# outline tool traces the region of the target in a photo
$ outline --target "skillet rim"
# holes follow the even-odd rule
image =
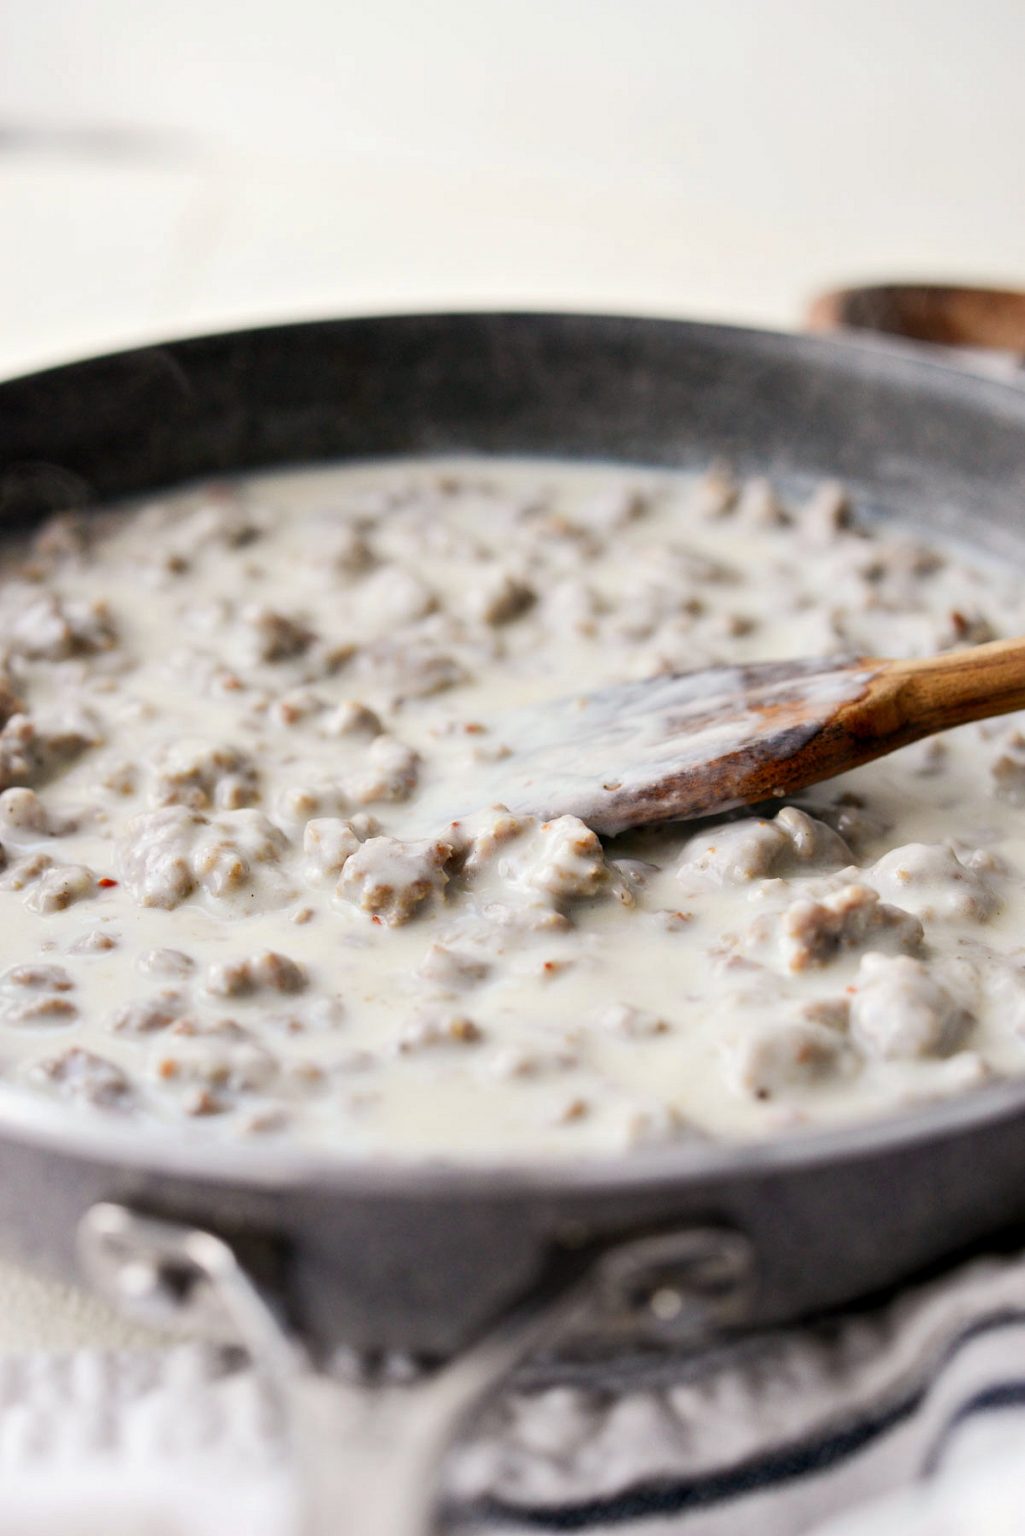
[[[901,367],[936,386],[937,393],[992,395],[994,405],[1003,404],[1025,424],[1025,359],[1021,363],[1021,377],[991,372],[984,363],[953,361],[949,350],[890,334],[853,331],[820,334],[648,313],[601,312],[575,309],[489,308],[474,309],[400,310],[284,320],[224,330],[205,331],[141,342],[111,351],[85,354],[67,361],[0,376],[0,408],[6,391],[162,352],[173,356],[194,346],[309,334],[334,330],[356,332],[365,327],[393,326],[397,329],[439,325],[575,325],[676,331],[682,338],[690,334],[719,345],[743,342],[752,353],[784,350],[832,361],[842,372],[863,371],[867,374]],[[282,469],[295,461],[279,460]]]
[[[102,1162],[132,1172],[162,1174],[203,1184],[242,1186],[274,1193],[300,1190],[383,1198],[530,1198],[536,1195],[641,1193],[672,1185],[713,1187],[741,1173],[766,1175],[881,1157],[1025,1116],[1025,1075],[874,1119],[748,1141],[696,1140],[662,1148],[580,1158],[454,1161],[368,1156],[353,1159],[316,1148],[274,1143],[225,1143],[185,1137],[157,1123],[140,1136],[137,1124],[106,1122],[66,1105],[48,1104],[0,1084],[0,1139],[80,1162]],[[875,336],[821,336],[647,314],[595,313],[586,310],[483,309],[403,311],[282,321],[144,343],[0,378],[0,412],[9,392],[164,351],[173,358],[193,346],[261,339],[385,326],[538,324],[670,330],[750,359],[782,352],[826,364],[836,374],[862,378],[881,375],[890,386],[943,398],[968,396],[985,413],[1025,423],[1025,390],[1018,381],[964,369],[927,353],[919,343]],[[279,467],[298,462],[282,458]]]

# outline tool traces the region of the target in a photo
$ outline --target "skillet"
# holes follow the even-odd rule
[[[741,1147],[701,1143],[609,1161],[492,1167],[350,1163],[286,1147],[210,1147],[158,1129],[148,1135],[0,1093],[0,1235],[22,1261],[89,1277],[117,1301],[152,1319],[205,1325],[218,1336],[242,1337],[284,1385],[301,1444],[320,1444],[306,1469],[309,1531],[334,1530],[346,1455],[320,1452],[338,1428],[341,1393],[326,1368],[338,1349],[454,1361],[404,1397],[421,1400],[404,1465],[380,1507],[358,1511],[368,1532],[430,1530],[428,1488],[443,1440],[466,1407],[528,1351],[576,1330],[578,1355],[692,1343],[718,1325],[761,1326],[833,1306],[894,1283],[1025,1218],[1025,1079],[874,1124]],[[1025,520],[1025,389],[938,364],[908,345],[819,339],[670,321],[570,315],[465,314],[312,322],[175,342],[66,366],[0,384],[0,516],[8,525],[197,478],[315,460],[465,452],[598,459],[697,469],[716,456],[785,482],[839,476],[865,516],[896,516],[1013,555]],[[365,1423],[345,1442],[370,1456]]]

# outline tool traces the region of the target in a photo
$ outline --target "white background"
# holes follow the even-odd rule
[[[685,313],[783,325],[797,323],[809,294],[826,284],[891,275],[1025,281],[1025,2],[1014,0],[350,0],[0,0],[0,367],[10,369],[141,336],[293,314],[453,305],[565,305]]]

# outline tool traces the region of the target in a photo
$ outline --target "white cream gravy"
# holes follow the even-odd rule
[[[593,467],[471,461],[310,470],[171,494],[151,505],[49,530],[29,569],[12,549],[0,595],[10,716],[0,736],[0,1071],[7,1082],[109,1115],[182,1124],[193,1137],[287,1137],[357,1156],[576,1157],[698,1136],[749,1137],[887,1112],[1025,1069],[1025,741],[1015,718],[962,730],[826,784],[777,816],[653,830],[601,844],[581,821],[531,819],[529,787],[508,816],[487,809],[529,742],[533,707],[616,683],[707,666],[809,654],[921,654],[1025,628],[1019,572],[930,547],[903,532],[852,528],[835,490],[783,507],[764,484]],[[558,772],[587,779],[597,770],[571,720]],[[470,814],[448,827],[456,784]]]

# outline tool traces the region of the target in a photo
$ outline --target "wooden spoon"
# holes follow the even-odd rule
[[[896,660],[833,657],[721,667],[620,685],[508,714],[493,729],[511,748],[510,755],[474,783],[474,797],[547,817],[574,813],[599,832],[613,834],[630,827],[663,820],[696,818],[740,805],[788,795],[932,734],[965,723],[1025,708],[1025,639],[1009,639],[924,659]]]
[[[1025,355],[1025,292],[953,285],[892,283],[850,288],[819,295],[808,308],[807,323],[813,331],[864,330],[936,344],[948,348],[992,349]]]

